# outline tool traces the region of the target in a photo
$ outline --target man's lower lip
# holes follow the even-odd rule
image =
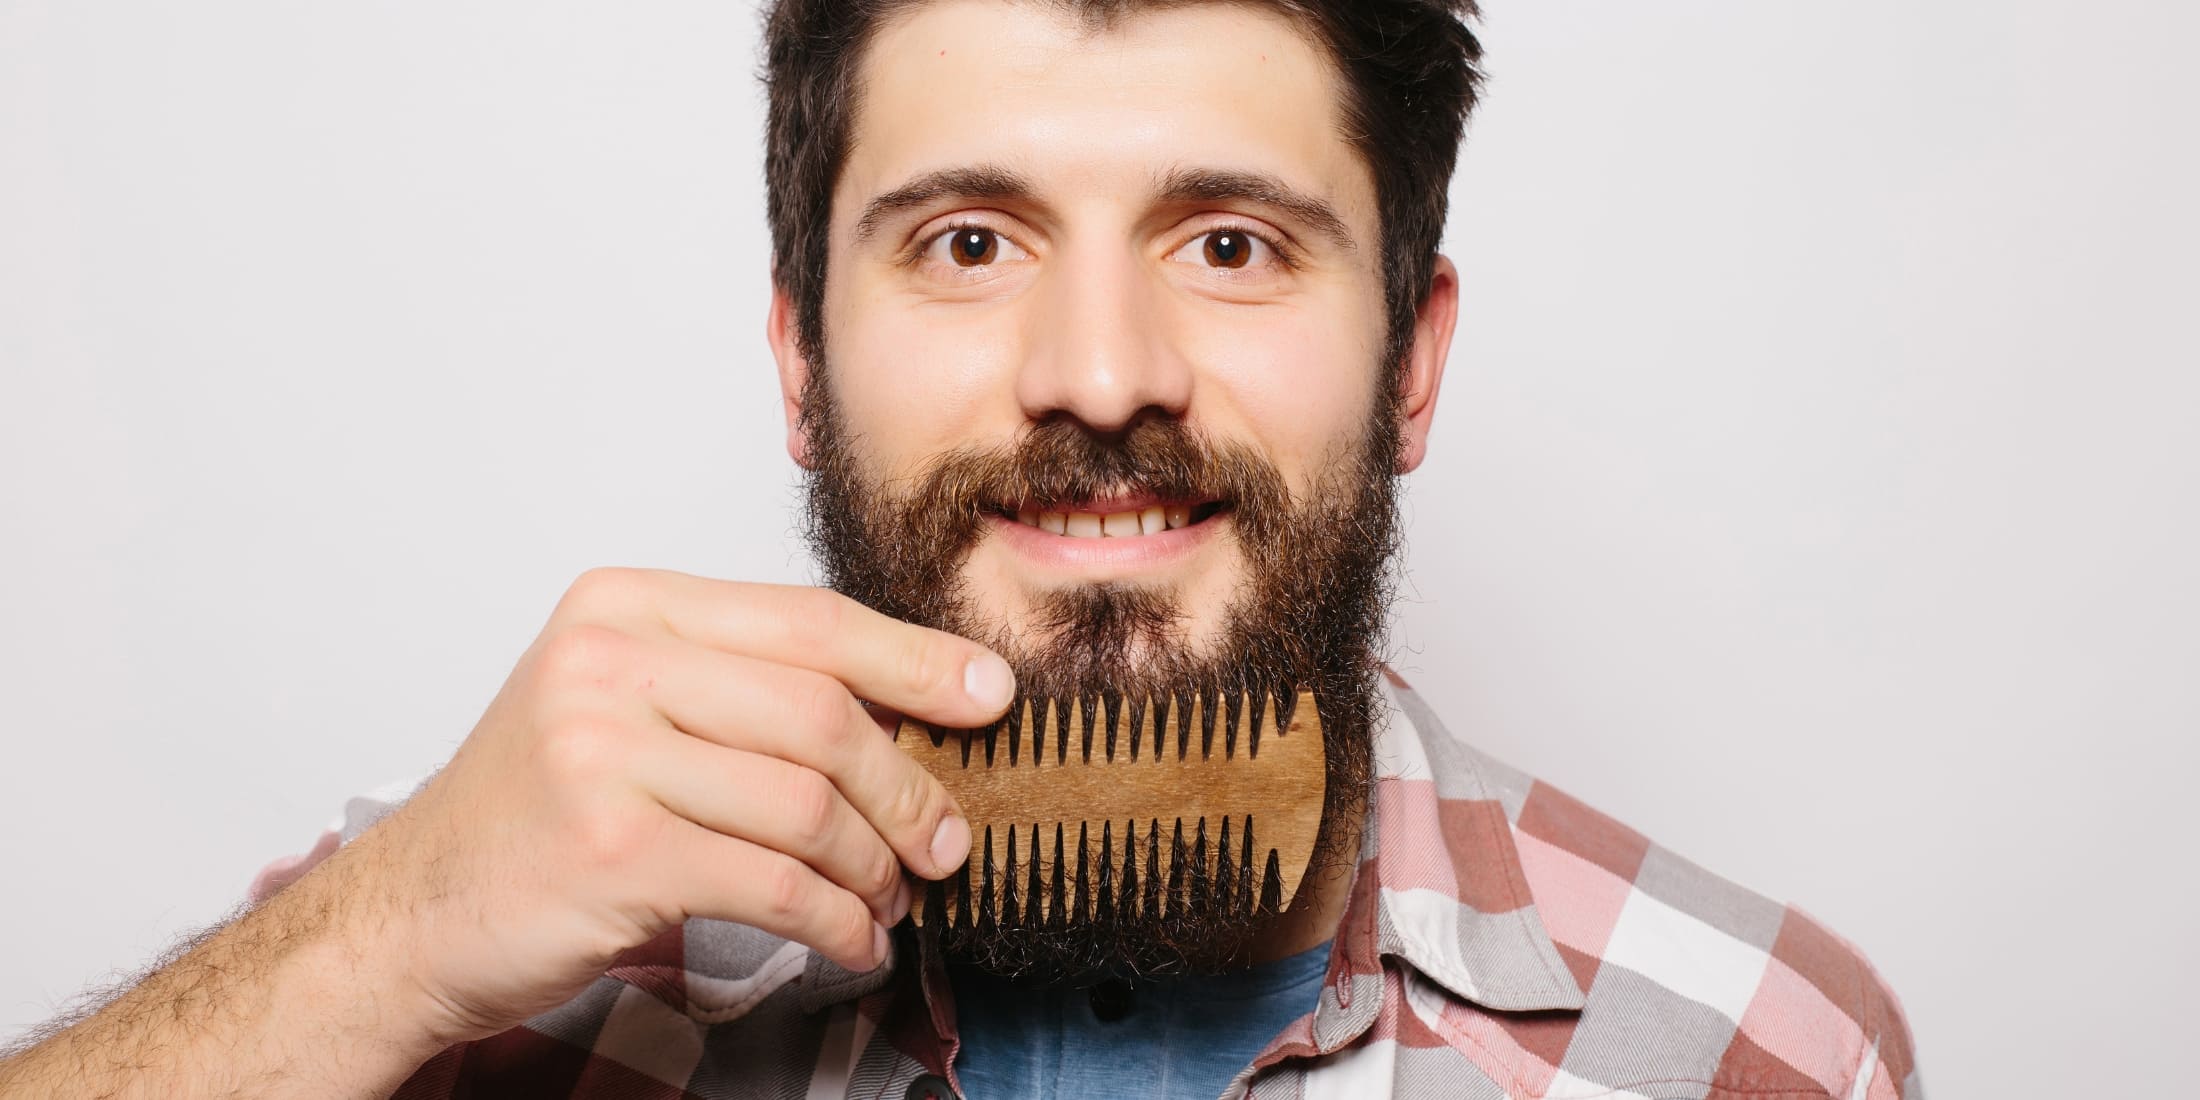
[[[1131,567],[1163,564],[1184,557],[1208,541],[1229,513],[1225,511],[1188,526],[1137,536],[1085,538],[1059,535],[1005,516],[990,514],[987,518],[1005,544],[1022,557],[1057,567],[1072,568],[1099,566]]]

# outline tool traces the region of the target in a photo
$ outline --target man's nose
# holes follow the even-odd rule
[[[1059,264],[1033,289],[1037,298],[1025,320],[1028,352],[1018,378],[1017,395],[1026,416],[1037,422],[1058,414],[1074,417],[1096,433],[1115,433],[1130,428],[1144,409],[1153,408],[1174,418],[1183,416],[1191,395],[1193,378],[1189,363],[1179,354],[1155,276],[1128,250],[1070,256],[1066,249]]]

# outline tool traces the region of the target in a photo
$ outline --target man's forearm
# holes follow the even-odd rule
[[[385,1097],[442,1045],[421,1023],[424,1006],[413,1003],[395,965],[394,946],[343,934],[329,917],[333,879],[311,874],[195,946],[89,1017],[0,1063],[0,1100],[65,1096],[86,1098]]]

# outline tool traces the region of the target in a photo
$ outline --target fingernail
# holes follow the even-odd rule
[[[962,864],[969,855],[971,838],[970,827],[960,815],[949,814],[938,827],[929,849],[936,867],[943,874]]]
[[[964,680],[966,692],[976,703],[990,710],[1004,709],[1012,699],[1015,687],[1013,674],[1005,660],[992,653],[986,653],[973,657],[966,665]]]
[[[876,965],[883,965],[886,960],[888,953],[889,937],[887,929],[884,925],[874,924],[873,948],[872,955]]]

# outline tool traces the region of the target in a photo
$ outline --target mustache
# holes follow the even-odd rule
[[[1143,419],[1112,441],[1068,419],[1059,418],[1039,423],[1009,442],[991,447],[964,447],[937,457],[897,510],[927,526],[930,544],[965,551],[982,534],[984,517],[1023,502],[1078,500],[1149,493],[1166,499],[1216,501],[1233,512],[1241,528],[1276,522],[1287,510],[1291,499],[1282,475],[1252,447],[1235,441],[1218,441],[1177,419]]]

